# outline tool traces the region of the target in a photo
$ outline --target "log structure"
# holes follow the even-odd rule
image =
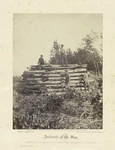
[[[22,90],[28,92],[33,92],[37,93],[44,92],[49,94],[51,93],[62,94],[67,91],[66,90],[67,88],[65,82],[66,78],[64,75],[65,72],[67,72],[69,76],[69,80],[68,85],[69,88],[73,88],[76,90],[80,89],[84,89],[84,87],[85,87],[83,78],[85,73],[87,73],[87,66],[86,64],[80,65],[75,64],[71,64],[66,67],[62,67],[58,65],[44,65],[39,69],[40,68],[36,65],[32,66],[26,71],[22,74],[22,78],[21,83],[23,83]]]

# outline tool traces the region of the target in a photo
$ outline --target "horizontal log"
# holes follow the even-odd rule
[[[72,73],[68,75],[71,77],[83,77],[84,75],[84,73]]]
[[[64,67],[66,66],[62,66],[59,64],[51,64],[52,67]],[[74,66],[80,66],[77,64],[68,64],[69,67]],[[81,65],[85,65],[87,64],[83,64]]]
[[[63,78],[59,78],[57,79],[50,79],[47,81],[60,81],[60,82],[65,80]]]
[[[24,71],[23,75],[24,74],[28,74],[27,73],[29,74],[34,73],[38,73],[36,74],[40,73],[51,72],[49,73],[54,72],[63,72],[64,70],[68,70],[68,72],[79,71],[79,70],[83,71],[87,69],[85,68],[80,68],[68,69],[70,68],[66,69],[65,68],[61,69],[60,68],[58,69],[49,71],[47,70],[42,70],[28,71]]]
[[[61,84],[60,81],[55,81],[57,82],[48,82],[38,83],[41,85],[54,85]]]
[[[65,83],[65,78],[60,78],[56,79],[50,79],[47,81],[61,81],[59,82],[64,81]],[[83,79],[81,78],[70,78],[70,82],[73,81],[81,81]]]
[[[80,71],[76,72],[71,72],[69,73],[70,75],[74,73],[77,75],[78,74],[83,74],[87,72],[85,71]]]
[[[45,74],[41,75],[43,74],[37,75],[39,74],[33,74],[33,78],[41,78],[49,76],[49,74]]]
[[[40,90],[40,87],[31,87],[28,86],[24,87],[26,90]]]
[[[84,85],[82,84],[78,84],[80,85],[73,85],[75,86],[71,85],[70,88],[79,87],[84,87]]]
[[[66,92],[64,88],[62,89],[47,89],[47,90],[49,93],[54,92]]]
[[[49,77],[35,78],[31,77],[33,78],[23,78],[24,81],[41,81],[45,80],[52,81],[60,81],[65,80],[65,77],[60,77],[62,76],[58,77]],[[84,76],[70,76],[70,80],[81,80],[83,77]]]
[[[29,89],[33,88],[31,89],[35,88],[39,88],[43,87],[46,88],[44,87],[48,88],[52,89],[50,88],[59,89],[57,88],[61,89],[59,88],[65,88],[65,84],[63,85],[58,86],[56,85],[48,85],[44,86],[38,85],[27,85],[23,87],[25,88],[29,88]],[[80,86],[80,87],[84,85],[81,83],[80,82],[78,86],[75,84],[69,84],[70,87],[76,87]]]
[[[44,80],[41,78],[27,78],[26,81],[39,81],[37,82],[42,81]],[[51,81],[62,81],[64,79],[58,78],[52,78],[47,80],[50,82]],[[44,79],[45,79],[45,78],[44,77]]]
[[[27,77],[31,77],[30,76],[33,78],[37,78],[50,77],[60,77],[60,74],[47,74],[43,75],[39,74],[41,75],[37,74],[32,74],[29,76],[28,74]]]
[[[67,70],[69,74],[74,73],[80,73],[88,71],[85,69],[76,69],[74,70]],[[56,70],[47,72],[49,74],[60,74],[65,72],[65,70]],[[46,73],[44,70],[44,75]]]
[[[45,66],[50,66],[52,65],[45,64],[41,66],[47,67]],[[37,67],[39,65],[31,65],[31,67]]]
[[[82,65],[74,64],[68,64],[68,66],[64,66],[56,65],[50,65],[54,68],[72,68],[77,67],[75,68],[83,67],[87,67],[87,64],[80,64]]]
[[[43,68],[47,68],[58,69],[67,69],[80,68],[84,68],[85,67],[86,69],[87,65],[88,64],[77,65],[79,64],[69,64],[68,66],[64,66],[56,65],[42,65]],[[35,68],[39,65],[31,65],[31,67]]]
[[[32,85],[30,86],[37,85],[41,85],[39,83],[29,82],[25,82],[26,85]]]
[[[31,73],[33,74],[27,74],[21,75],[25,78],[41,78],[44,77],[40,74],[41,75],[37,74]],[[45,75],[46,77],[48,76],[46,75]]]
[[[60,71],[46,72],[37,71],[33,72],[32,71],[30,72],[25,72],[27,73],[23,74],[23,76],[26,75],[30,75],[35,74],[33,75],[38,74],[45,75],[46,74],[48,75],[51,74],[49,75],[54,74],[58,74],[59,76],[60,73],[64,73],[64,71]],[[75,75],[79,74],[83,74],[87,72],[85,71],[70,71],[67,73],[71,75],[72,74],[77,74]]]
[[[42,93],[41,92],[40,90],[32,90],[28,89],[30,90],[26,90],[26,92],[38,93]]]
[[[43,87],[40,85],[27,85],[23,87],[26,89],[41,89]]]
[[[32,85],[34,86],[30,85],[30,86],[27,85],[22,88],[24,89],[37,90],[38,90],[42,89],[40,85]],[[46,85],[46,88],[44,85],[44,89],[64,89],[66,87],[64,86],[58,86],[52,85],[54,86],[50,85],[51,86]],[[84,87],[83,84],[79,84],[78,86],[74,84],[75,85],[70,85],[71,89],[72,88]]]
[[[33,78],[28,78],[24,80],[29,81],[42,81],[42,79],[40,78],[35,78],[37,79]]]
[[[36,83],[38,84],[58,84],[65,83],[65,80],[60,80],[62,79],[58,80],[54,80],[44,81],[45,82],[38,80],[33,80],[38,82]],[[83,81],[78,79],[78,80],[73,79],[75,80],[70,80],[70,83],[80,83],[78,82]],[[31,79],[31,81],[32,81],[32,80]]]
[[[57,92],[56,91],[56,95],[65,95],[67,93],[65,92]],[[51,93],[48,93],[49,96],[55,94],[55,93],[49,92]]]
[[[41,87],[41,86],[45,87],[46,86],[48,88],[52,88],[65,87],[65,83],[60,84],[62,83],[59,84],[49,83],[50,84],[38,83],[32,83],[27,82],[25,83],[25,87],[28,86],[37,87]],[[70,81],[69,85],[70,87],[74,87],[78,85],[84,85],[83,82],[71,83]]]
[[[71,81],[69,83],[70,86],[75,86],[79,84],[83,84],[85,82],[81,81],[77,80],[78,81],[73,81],[75,82]],[[46,84],[47,87],[47,85],[50,86],[54,85],[57,86],[65,86],[65,82],[60,83],[62,82],[58,83],[60,84],[52,84],[52,81],[51,84]]]
[[[71,69],[73,70],[67,69],[68,73],[74,72],[85,71],[86,71],[86,68],[82,69],[84,68],[79,68],[81,69]],[[64,70],[56,70],[54,71],[50,71],[53,72],[58,72],[62,73],[66,71]]]
[[[34,79],[34,78],[28,78],[28,79],[26,79],[25,81],[37,81],[39,83],[39,82],[42,83],[43,82],[43,83],[46,83],[46,82],[59,81],[61,82],[61,81],[65,81],[65,78],[52,78],[46,81],[43,81],[43,79],[39,78]],[[74,78],[74,79],[70,79],[70,80],[80,80],[80,78]],[[44,80],[45,80],[45,79]]]
[[[56,82],[52,81],[49,81],[51,82],[47,81],[43,83],[50,84],[59,84],[64,83],[66,82],[54,81]],[[75,80],[71,80],[73,81],[70,81],[70,83],[74,83],[75,84],[81,82],[78,80],[79,81]]]
[[[81,80],[77,80],[73,81],[73,80],[69,82],[69,85],[73,86],[80,83],[84,83],[85,82]]]
[[[51,77],[60,77],[60,74],[59,73],[51,74],[53,73],[48,73],[41,75],[42,74],[37,74],[33,73],[29,74],[28,73],[24,75],[21,76],[32,77],[33,78],[37,78],[48,77],[46,76]],[[78,73],[80,72],[73,73],[75,72],[70,72],[72,73],[68,73],[69,75],[75,77],[79,76],[83,76],[84,75],[84,71],[82,74],[82,72]]]
[[[50,79],[46,81],[42,81],[44,80],[41,78],[32,79],[34,78],[29,78],[25,80],[28,81],[37,81],[39,83],[43,83],[41,82],[46,83],[47,81],[50,82],[55,81],[53,82],[57,81],[61,81],[60,82],[65,80],[60,78],[56,79],[57,78],[53,79]]]
[[[43,82],[33,83],[29,83],[29,82],[26,84],[31,85],[40,85],[41,86],[50,85],[48,84],[52,85],[56,85],[60,83],[59,81],[59,83],[55,83],[55,82],[52,83],[48,82],[50,83]]]
[[[35,74],[41,74],[49,72],[50,71],[40,70],[36,70],[34,71],[25,71],[23,74],[23,75],[28,74],[28,75]]]
[[[73,73],[75,72],[69,74],[68,72],[69,76],[72,77],[77,77],[84,76],[84,73]],[[48,77],[60,77],[60,74],[56,73],[58,74],[49,74]]]
[[[47,76],[48,75],[44,76],[46,75],[43,76],[39,75],[33,76],[35,75],[31,76],[29,76],[22,78],[28,81],[29,80],[37,80],[35,79],[39,80],[43,78],[47,78],[48,77],[50,79],[58,79],[63,78],[65,77],[61,77],[60,74],[56,74],[52,75],[52,73],[50,76],[50,74]],[[84,73],[72,73],[74,74],[69,74],[70,78],[73,80],[75,78],[82,78],[84,75]],[[18,82],[18,81],[17,80],[17,82]]]
[[[66,92],[66,88],[60,88],[58,89],[47,89],[48,92]]]
[[[62,84],[65,85],[65,81],[63,80],[61,81],[45,81],[47,82],[40,81],[34,82],[36,81],[32,82],[25,82],[27,81],[23,82],[28,85],[38,85],[42,86],[45,85],[43,86],[48,85],[48,86],[51,85],[61,86]],[[77,85],[81,83],[85,83],[81,80],[70,80],[69,84],[71,85],[74,84],[72,85]]]
[[[48,77],[49,79],[60,78],[61,77],[60,74],[56,74],[52,75],[48,74],[50,75],[46,76],[48,75],[44,76],[46,75],[42,76],[41,75],[33,76],[31,78],[47,78]],[[79,74],[75,73],[77,74],[74,73],[68,76],[73,77],[83,77],[84,76],[84,72],[83,74],[81,73]],[[29,75],[27,78],[30,78]],[[25,78],[25,79],[26,79],[26,78]]]
[[[65,79],[65,77],[64,77],[58,76],[60,77],[49,77],[48,76],[49,80],[61,79]],[[79,79],[80,79],[84,76],[70,76],[70,80]]]
[[[53,83],[58,84],[61,82],[59,81],[45,81],[43,82],[42,80],[36,79],[37,80],[33,79],[29,78],[31,79],[25,80],[28,81],[34,81],[35,82],[36,80],[36,84],[55,84]]]
[[[48,77],[60,77],[60,74],[56,73],[56,74],[49,73],[51,74],[48,74]]]
[[[70,78],[70,82],[73,81],[81,81],[83,79],[81,78]]]
[[[52,89],[52,88],[55,89],[59,89],[57,88],[61,89],[59,88],[65,88],[65,85],[59,85],[61,86],[53,85],[46,85],[47,88]],[[79,87],[80,85],[80,87],[83,86],[84,88],[84,84],[80,83],[79,84],[78,86],[75,84],[71,84],[68,86],[73,87]]]
[[[80,82],[82,79],[82,77],[70,77],[70,82],[73,81],[79,80]],[[65,78],[60,78],[54,79],[56,78],[52,79],[49,79],[49,81],[65,81]]]
[[[79,67],[75,66],[77,67],[56,67],[51,69],[58,70],[63,70],[68,69],[66,70],[70,69],[69,70],[77,69],[81,68],[79,69],[84,68],[86,68],[86,66],[77,66]]]
[[[56,89],[65,88],[65,86],[61,86],[53,85],[46,85],[46,88],[49,89]]]
[[[66,89],[64,88],[62,89],[47,89],[48,93],[55,93],[62,92],[66,92]],[[85,88],[81,86],[82,87],[77,87],[71,89],[80,90],[84,89]]]
[[[47,84],[60,84],[62,82],[58,81],[47,81],[43,83]]]

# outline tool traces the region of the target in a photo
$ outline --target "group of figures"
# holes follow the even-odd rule
[[[63,48],[64,46],[62,43],[60,50],[61,62],[61,66],[66,66],[67,67],[68,66],[68,62],[65,54],[65,49]],[[61,77],[64,77],[65,79],[65,86],[66,88],[69,87],[69,82],[70,78],[67,70],[65,70],[65,71],[62,75],[61,73]],[[42,69],[42,65],[46,64],[44,63],[44,59],[43,56],[42,54],[38,61],[38,65],[39,69]]]
[[[58,51],[55,55],[60,55],[60,62],[61,66],[66,66],[67,67],[68,66],[68,62],[65,52],[64,46],[63,43],[59,49],[59,53]],[[38,61],[38,65],[40,66],[44,65],[44,59],[42,54]],[[56,61],[55,59],[56,63],[57,65],[58,63],[58,61],[55,56]]]

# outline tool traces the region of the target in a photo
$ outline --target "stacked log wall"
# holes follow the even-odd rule
[[[34,92],[39,93],[41,88],[44,87],[46,88],[48,93],[54,93],[58,94],[62,92],[63,93],[64,93],[66,89],[65,86],[65,78],[60,75],[66,71],[64,70],[67,70],[70,78],[69,85],[70,88],[79,89],[84,89],[84,83],[83,79],[84,75],[87,71],[87,66],[86,64],[84,65],[69,65],[69,67],[64,67],[56,66],[56,65],[52,67],[54,69],[50,71],[48,70],[29,70],[24,72],[22,76],[23,78],[22,82],[26,83],[24,84],[26,85],[22,88],[29,92]]]

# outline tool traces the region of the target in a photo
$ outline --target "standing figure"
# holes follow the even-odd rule
[[[65,72],[60,73],[62,82],[62,85],[66,87],[64,88],[69,88],[70,84],[69,86],[70,78],[68,71],[69,70],[65,70]]]
[[[65,88],[69,88],[69,84],[70,78],[67,70],[65,70]]]
[[[41,66],[44,65],[44,61],[43,56],[42,54],[38,61],[38,65],[37,68],[38,70],[42,70],[43,67]]]
[[[65,66],[68,66],[67,57],[66,59],[65,49],[63,48],[64,46],[62,43],[60,50],[61,60],[61,64],[63,67],[65,63]]]
[[[85,92],[87,90],[89,90],[89,74],[90,73],[86,72],[83,77],[83,83],[85,88]]]

